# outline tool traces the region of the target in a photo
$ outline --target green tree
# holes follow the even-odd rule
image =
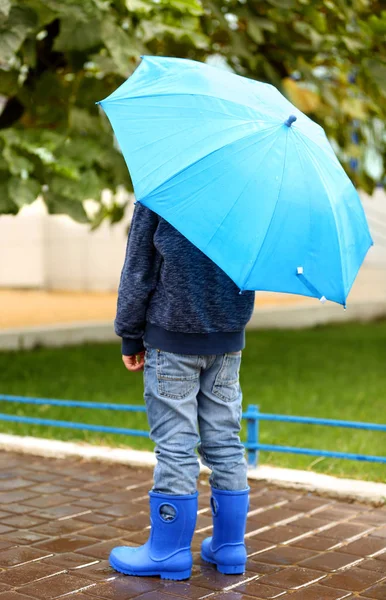
[[[21,206],[34,200],[41,192],[50,213],[66,213],[78,221],[88,221],[82,201],[92,197],[101,205],[93,225],[108,217],[113,223],[122,217],[123,207],[114,202],[108,209],[101,203],[101,191],[107,188],[115,192],[119,184],[130,188],[129,175],[119,151],[115,146],[110,126],[95,104],[119,85],[136,67],[142,54],[157,54],[205,60],[209,55],[218,54],[238,73],[274,84],[296,104],[324,127],[338,151],[341,160],[356,184],[370,192],[376,182],[364,167],[363,154],[371,142],[385,165],[386,145],[383,125],[386,115],[386,11],[381,11],[380,2],[369,0],[269,0],[262,2],[247,0],[81,0],[0,0],[0,213],[16,214]],[[350,159],[358,159],[358,169],[350,168]],[[352,144],[353,126],[360,143]]]

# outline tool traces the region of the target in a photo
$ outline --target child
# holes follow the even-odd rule
[[[252,314],[254,303],[254,292],[239,293],[238,288],[226,274],[166,221],[140,203],[136,202],[119,289],[115,331],[122,339],[122,359],[128,371],[144,370],[144,394],[152,439],[156,445],[157,464],[154,471],[154,485],[150,495],[151,530],[148,542],[139,548],[119,547],[112,550],[109,561],[115,569],[129,575],[158,575],[162,578],[179,580],[190,577],[192,564],[191,543],[197,516],[197,482],[199,468],[196,447],[204,463],[211,469],[213,536],[203,541],[201,558],[216,565],[221,573],[244,573],[246,560],[244,538],[248,501],[247,466],[239,437],[242,403],[239,375],[241,352],[245,344],[245,326]]]

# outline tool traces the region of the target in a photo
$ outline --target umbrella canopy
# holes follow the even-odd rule
[[[336,157],[322,128],[296,108],[273,86],[248,79],[195,61],[157,57],[145,57],[134,74],[107,98],[100,102],[110,121],[130,171],[137,200],[167,220],[229,275],[241,290],[261,290],[292,293],[329,299],[344,305],[357,273],[372,242],[359,196]]]

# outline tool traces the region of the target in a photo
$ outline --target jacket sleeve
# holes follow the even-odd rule
[[[160,256],[155,247],[153,241],[154,234],[157,228],[159,220],[158,215],[139,203],[136,203],[127,243],[126,253],[118,290],[117,312],[114,324],[116,334],[122,338],[122,355],[132,355],[144,350],[143,338],[146,322],[146,313],[151,294],[154,290],[157,284],[160,265]]]

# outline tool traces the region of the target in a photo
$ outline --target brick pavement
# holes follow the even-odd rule
[[[194,566],[192,578],[187,582],[162,581],[157,578],[128,577],[115,573],[109,566],[107,560],[110,549],[117,544],[139,545],[148,538],[148,505],[147,492],[151,484],[151,471],[131,469],[121,465],[109,465],[77,460],[59,460],[2,453],[0,457],[0,600],[50,600],[56,598],[84,600],[128,600],[135,597],[144,600],[200,599],[221,600],[263,600],[277,598],[292,600],[338,600],[360,598],[364,600],[386,600],[386,507],[381,508],[340,502],[300,492],[270,488],[262,482],[252,483],[250,511],[246,534],[249,559],[247,571],[244,576],[227,576],[219,574],[212,566],[202,562],[199,556],[200,541],[210,533],[209,487],[205,480],[201,480],[198,521],[194,541]]]

